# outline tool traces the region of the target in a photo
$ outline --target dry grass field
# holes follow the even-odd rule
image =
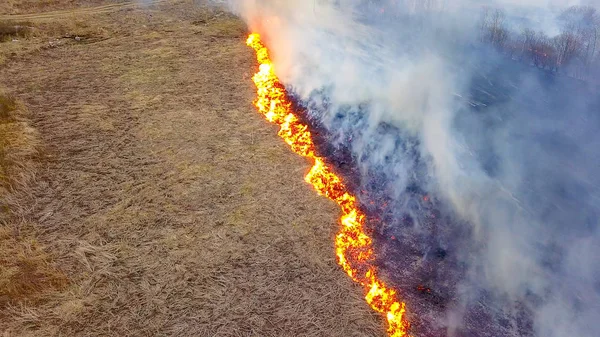
[[[338,213],[336,205],[319,196],[302,180],[308,164],[292,153],[277,135],[277,130],[254,111],[251,76],[256,67],[254,56],[244,43],[247,32],[243,23],[228,13],[190,1],[165,1],[138,7],[124,1],[10,0],[0,3],[0,15],[0,23],[0,125],[0,335],[7,336],[378,336],[384,333],[383,321],[363,302],[362,293],[335,264],[333,245]],[[10,29],[16,26],[27,27],[17,32]]]
[[[102,6],[127,3],[126,0],[109,1],[103,0],[3,0],[3,2],[0,6],[0,14],[22,15],[43,14],[47,13],[50,11],[65,10],[69,11],[76,10],[81,11],[90,8],[96,8]]]

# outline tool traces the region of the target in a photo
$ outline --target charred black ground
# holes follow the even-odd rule
[[[416,168],[411,182],[403,193],[402,202],[392,196],[394,190],[386,176],[375,168],[366,175],[360,171],[360,160],[352,152],[352,134],[340,142],[314,115],[330,108],[325,98],[322,105],[302,102],[292,95],[295,111],[310,127],[318,151],[345,181],[352,193],[358,196],[376,244],[377,263],[408,305],[412,332],[419,336],[440,336],[448,333],[446,312],[462,305],[459,298],[464,298],[464,292],[470,292],[475,304],[465,308],[459,329],[454,332],[461,336],[534,336],[532,303],[542,303],[541,299],[532,296],[526,300],[509,303],[482,288],[462,289],[458,287],[468,270],[465,256],[476,253],[481,247],[473,246],[471,227],[456,216],[451,208],[435,195],[429,194],[422,185],[426,168],[418,148],[418,141],[392,125],[381,124],[376,132],[397,137],[397,145],[405,153],[410,152]],[[505,58],[492,55],[489,62],[476,65],[477,71],[471,80],[469,96],[457,98],[462,107],[461,114],[477,114],[488,120],[492,127],[520,109],[534,109],[542,114],[546,111],[567,110],[573,99],[566,93],[576,90],[585,94],[597,94],[597,90],[583,82],[549,72],[527,67]],[[525,79],[534,76],[543,87],[539,94],[525,97],[519,94]],[[491,151],[482,151],[481,164],[492,177],[496,169],[496,155]],[[356,112],[340,111],[336,114],[339,119],[355,118],[360,124],[360,117]],[[596,99],[587,109],[600,111],[600,100]],[[326,98],[326,91],[316,94]],[[420,225],[418,230],[414,229],[417,219]],[[545,96],[548,91],[554,93],[551,97]],[[566,86],[570,90],[560,90]]]

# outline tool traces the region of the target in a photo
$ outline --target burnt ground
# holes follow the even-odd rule
[[[361,292],[335,264],[333,242],[339,213],[334,204],[316,195],[302,180],[309,164],[293,154],[277,136],[277,130],[256,113],[251,103],[254,97],[251,76],[256,67],[253,52],[245,46],[246,27],[237,19],[221,11],[197,7],[190,1],[174,1],[141,8],[135,6],[85,13],[69,11],[69,15],[27,16],[27,23],[35,28],[30,36],[0,43],[0,85],[29,109],[29,124],[37,131],[42,150],[36,165],[35,180],[13,198],[12,220],[4,224],[10,242],[28,239],[47,255],[43,260],[67,279],[61,285],[35,289],[35,294],[0,300],[0,330],[7,336],[177,335],[181,336],[376,336],[385,334],[382,319],[366,306]],[[49,10],[70,8],[51,0]],[[36,268],[36,263],[16,264],[16,268]],[[11,12],[28,14],[23,6]],[[30,12],[46,10],[37,4]],[[24,248],[22,258],[32,253]]]
[[[350,182],[349,187],[360,198],[375,240],[379,266],[385,278],[397,289],[407,304],[409,321],[416,336],[534,336],[534,310],[544,302],[532,293],[521,299],[509,302],[504,298],[466,281],[470,272],[479,272],[468,264],[481,247],[475,246],[470,225],[457,218],[450,206],[424,190],[427,173],[418,150],[418,139],[407,136],[397,127],[381,124],[368,143],[377,144],[377,138],[396,141],[396,153],[404,160],[413,162],[414,174],[405,190],[397,192],[393,176],[388,176],[390,166],[395,164],[391,158],[387,167],[370,167],[359,158],[354,157],[350,149],[353,138],[360,138],[362,118],[368,111],[339,109],[336,113],[339,124],[334,121],[329,131],[321,125],[318,117],[322,111],[328,109],[326,96],[316,92],[316,99],[299,105],[317,135],[320,153],[329,158],[331,164]],[[457,95],[458,121],[474,120],[491,131],[515,124],[525,113],[550,118],[576,111],[595,115],[600,106],[596,88],[578,80],[525,65],[498,55],[487,58],[481,57],[479,62],[468,65],[473,76],[464,97]],[[498,157],[489,141],[471,144],[483,169],[492,177],[498,172]],[[557,134],[550,134],[554,146],[570,149],[565,139],[555,139]],[[340,133],[348,138],[332,146],[332,139],[337,141]],[[523,138],[528,132],[517,128],[513,132]],[[580,205],[572,204],[572,209],[581,209]],[[356,169],[362,164],[363,171]],[[532,138],[527,141],[538,141]]]

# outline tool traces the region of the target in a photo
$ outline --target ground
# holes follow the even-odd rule
[[[27,30],[5,34],[0,45],[0,98],[14,102],[14,109],[5,109],[13,126],[18,126],[11,141],[0,141],[1,153],[21,150],[1,167],[15,177],[5,179],[0,190],[0,250],[0,329],[4,336],[84,336],[107,335],[138,336],[157,335],[198,336],[383,336],[383,320],[367,308],[361,289],[353,284],[335,263],[333,241],[337,226],[338,208],[302,181],[309,164],[292,153],[277,136],[277,130],[256,113],[251,103],[254,95],[251,77],[257,66],[253,53],[244,44],[246,29],[243,23],[228,13],[190,1],[163,1],[140,6],[125,2],[46,1],[9,1],[0,6],[0,13],[22,15],[9,18]],[[0,23],[8,23],[9,17],[0,15]],[[20,144],[21,148],[2,144]]]

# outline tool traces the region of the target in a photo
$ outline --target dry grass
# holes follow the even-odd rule
[[[24,106],[13,97],[0,92],[0,197],[4,196],[3,200],[16,189],[21,189],[28,184],[33,176],[33,172],[32,163],[34,158],[38,153],[37,139],[35,131],[28,125],[26,117],[27,112]],[[6,200],[2,204],[4,210],[8,208]]]
[[[17,217],[23,212],[23,206],[18,199],[24,199],[20,193],[27,190],[32,181],[34,169],[33,161],[38,155],[37,137],[35,131],[29,127],[26,117],[26,108],[13,97],[0,93],[0,318],[6,319],[3,314],[9,305],[16,305],[26,302],[34,302],[44,294],[50,291],[63,288],[66,284],[66,276],[56,269],[49,254],[45,252],[43,246],[39,244],[35,238],[35,230],[30,226],[25,226]]]
[[[33,303],[51,291],[57,291],[65,288],[68,282],[66,276],[57,269],[52,258],[30,232],[34,231],[21,225],[18,232],[9,226],[0,226],[0,318],[7,319],[1,314],[11,305],[20,305],[26,302]]]
[[[12,22],[0,21],[0,42],[5,42],[9,41],[13,39],[25,38],[30,37],[33,31],[33,28],[30,23],[24,22]]]
[[[254,95],[251,77],[256,65],[252,52],[244,43],[246,33],[242,22],[222,12],[193,7],[190,0],[155,7],[107,13],[86,17],[88,25],[106,27],[107,38],[92,44],[70,43],[23,55],[0,68],[0,74],[11,92],[30,108],[32,125],[38,130],[47,153],[34,183],[29,186],[27,195],[19,197],[21,221],[29,225],[51,259],[40,258],[51,267],[55,266],[68,277],[68,285],[58,279],[50,283],[55,291],[40,292],[35,300],[9,306],[0,322],[0,330],[9,336],[89,336],[112,335],[138,336],[159,335],[190,336],[374,336],[383,334],[382,321],[365,305],[360,288],[355,287],[335,263],[333,245],[338,213],[335,205],[318,196],[302,180],[308,164],[293,154],[251,105]]]
[[[35,20],[34,22],[22,21],[0,21],[0,66],[11,60],[18,60],[25,59],[32,54],[34,55],[46,49],[54,48],[69,44],[79,44],[94,43],[106,39],[109,35],[107,29],[100,23],[91,24],[85,17],[81,17],[73,16],[63,20],[47,19]]]
[[[113,3],[124,2],[117,0],[112,1],[108,0],[3,0],[0,6],[0,14],[11,14],[34,13],[51,10],[70,9],[81,6],[91,6],[104,3]]]
[[[0,50],[0,66],[11,60],[25,59],[32,54],[36,54],[46,49],[59,47],[68,44],[83,44],[101,41],[109,37],[110,33],[107,29],[108,24],[102,20],[94,20],[92,25],[89,17],[102,13],[109,13],[123,9],[134,9],[139,1],[99,0],[42,0],[21,0],[15,1],[7,0],[0,3],[0,43],[2,43]],[[159,2],[164,0],[146,0]]]

